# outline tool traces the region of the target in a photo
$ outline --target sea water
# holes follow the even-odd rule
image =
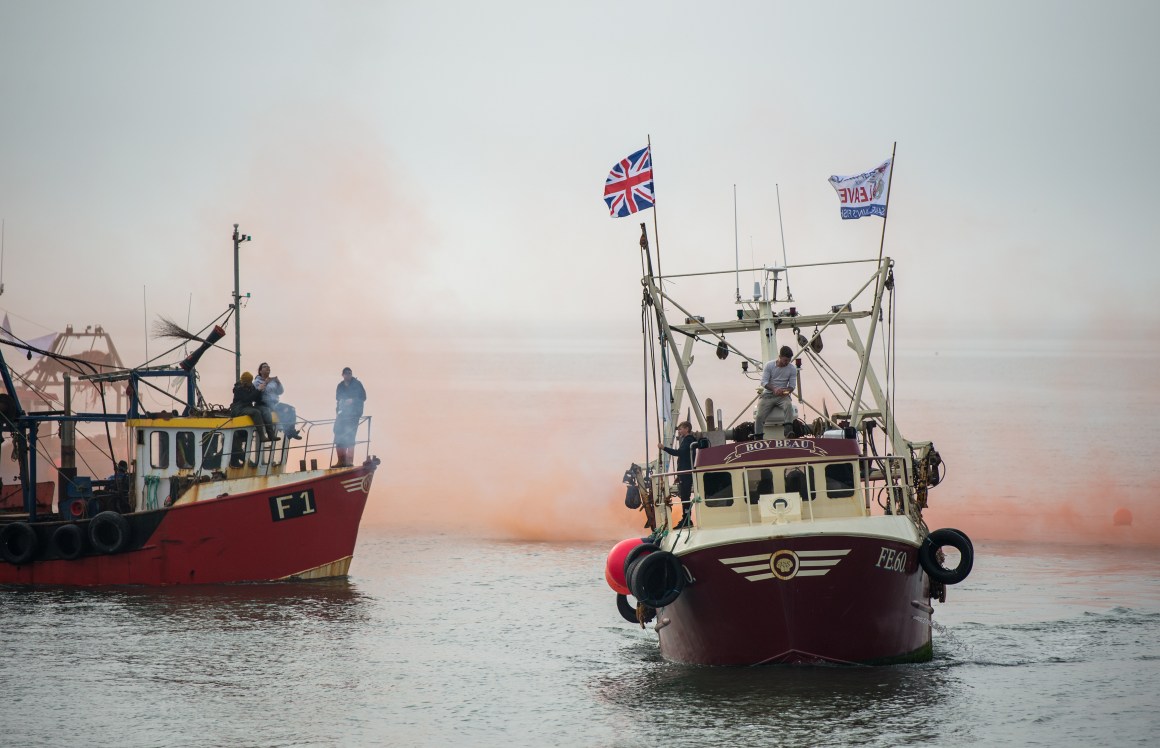
[[[605,544],[521,542],[367,532],[349,580],[298,584],[150,590],[0,590],[0,692],[5,694],[0,743],[15,746],[234,746],[494,746],[987,745],[1153,745],[1160,726],[1160,571],[1154,551],[976,543],[976,570],[935,609],[934,659],[928,663],[878,668],[821,667],[705,668],[670,664],[659,658],[655,632],[624,622],[601,578]]]
[[[1102,394],[1075,396],[1068,349],[981,349],[931,351],[904,361],[914,382],[907,436],[935,439],[948,464],[946,481],[932,492],[931,527],[957,526],[975,539],[974,571],[935,606],[932,661],[877,668],[824,667],[698,668],[662,661],[655,632],[623,621],[603,577],[604,558],[615,541],[639,532],[640,516],[617,506],[620,471],[639,456],[605,446],[639,429],[631,386],[605,376],[625,364],[619,353],[525,355],[520,365],[476,353],[465,401],[496,397],[501,405],[451,443],[450,456],[480,455],[470,475],[457,475],[452,460],[437,485],[409,494],[404,473],[419,464],[401,429],[381,439],[388,444],[348,579],[313,583],[165,589],[0,589],[0,746],[637,746],[1154,745],[1160,732],[1160,546],[1157,542],[1156,446],[1144,427],[1160,419],[1160,398],[1152,384],[1156,353],[1121,354],[1103,363]],[[426,502],[429,516],[469,515],[450,530],[416,529],[397,521],[405,507]],[[545,527],[528,519],[560,495],[576,510]],[[573,405],[572,416],[549,430],[534,414],[553,405]],[[531,450],[556,473],[570,470],[574,480],[539,482]],[[1130,506],[1134,525],[1113,526],[1113,510]],[[586,402],[579,386],[591,382],[599,397]],[[422,441],[422,451],[438,453],[438,441]],[[567,460],[547,459],[557,443]],[[494,519],[507,506],[520,516]],[[606,509],[613,520],[589,516]]]

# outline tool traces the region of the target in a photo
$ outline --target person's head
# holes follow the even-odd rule
[[[787,365],[792,357],[793,353],[792,349],[787,346],[781,346],[779,353],[778,365],[783,366]]]
[[[344,367],[342,371],[342,377],[345,382],[349,382],[353,377],[353,373],[351,367]]]
[[[258,374],[264,378],[268,377],[270,373],[270,367],[268,363],[262,361],[258,368]]]
[[[692,429],[691,423],[688,421],[683,421],[678,424],[677,429],[677,434],[682,437],[691,433]]]
[[[122,460],[117,463],[116,467],[116,471],[122,473],[127,472],[128,468],[127,462],[124,460]]]
[[[248,372],[242,372],[240,380],[243,384],[252,384],[253,380],[253,374],[247,371]]]

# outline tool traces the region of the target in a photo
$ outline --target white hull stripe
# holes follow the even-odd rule
[[[723,564],[730,565],[739,563],[756,562],[760,561],[767,563],[771,555],[772,554],[760,554],[748,556],[723,559],[719,559]]]
[[[782,579],[790,579],[797,576],[824,576],[848,554],[851,549],[835,549],[833,550],[807,550],[792,552],[797,558],[797,567],[789,577],[781,576]],[[748,556],[720,559],[721,563],[727,566],[750,581],[760,581],[775,578],[770,565],[775,554],[760,554]],[[778,551],[782,554],[787,552]]]
[[[362,485],[363,481],[362,477],[342,480],[341,484],[347,492],[354,492],[362,490]]]

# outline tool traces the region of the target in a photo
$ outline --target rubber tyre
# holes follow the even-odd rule
[[[973,546],[967,537],[958,531],[947,529],[939,529],[930,533],[919,548],[918,555],[919,563],[931,579],[949,585],[957,584],[967,578],[973,566]],[[959,565],[953,569],[947,569],[937,559],[937,553],[943,546],[950,546],[959,551],[961,558]]]
[[[85,549],[85,534],[78,524],[66,524],[56,528],[50,538],[50,548],[59,557],[66,560],[74,560],[82,555]]]
[[[674,554],[664,551],[659,551],[644,556],[632,565],[627,581],[630,591],[637,600],[652,608],[660,608],[670,604],[678,598],[687,581],[682,564]]]
[[[38,542],[38,538],[34,529],[28,522],[16,522],[5,525],[0,531],[0,556],[6,561],[14,565],[20,565],[29,562],[36,553]]]
[[[628,602],[627,596],[621,594],[617,594],[617,607],[619,612],[626,621],[633,624],[640,624],[637,618],[636,612],[636,608]],[[645,612],[644,623],[648,623],[654,619],[656,613],[655,609],[646,606]]]
[[[970,548],[973,556],[973,544],[969,537],[962,531],[957,529],[951,528],[941,528],[943,531],[956,533],[962,537]]]
[[[643,543],[633,548],[626,555],[624,562],[624,569],[626,584],[627,582],[629,569],[632,563],[644,554],[660,551],[660,547],[652,543]]]
[[[105,511],[96,515],[90,522],[88,530],[88,539],[93,549],[99,553],[106,554],[116,553],[124,549],[130,541],[131,531],[128,521],[121,514],[111,511]]]

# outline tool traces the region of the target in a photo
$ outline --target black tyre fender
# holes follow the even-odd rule
[[[38,538],[34,529],[28,522],[15,522],[5,525],[0,531],[0,556],[9,563],[16,565],[24,564],[31,560],[36,552],[38,544]]]
[[[73,560],[81,556],[85,549],[85,534],[79,525],[70,523],[56,528],[50,538],[50,548],[60,557],[67,560]]]
[[[90,522],[88,530],[88,538],[93,549],[100,553],[107,554],[117,553],[125,548],[131,540],[131,529],[127,519],[119,513],[111,511],[103,511],[95,516]]]
[[[679,596],[687,581],[683,565],[675,555],[666,551],[657,551],[644,556],[633,564],[627,579],[629,590],[637,600],[652,608],[660,608],[672,603]]]
[[[629,603],[626,595],[621,594],[617,594],[617,606],[618,610],[624,619],[629,622],[635,624],[641,623],[637,617],[636,608]],[[644,623],[652,621],[655,617],[656,610],[646,606],[645,610]]]
[[[633,562],[645,554],[656,552],[660,550],[659,546],[655,544],[646,542],[631,549],[624,559],[624,569],[626,584],[627,582],[629,569]]]
[[[918,559],[921,566],[931,579],[944,584],[956,584],[967,578],[973,566],[973,546],[968,538],[960,532],[952,529],[941,529],[931,532],[918,549]],[[950,546],[959,551],[961,558],[959,565],[953,569],[947,569],[938,561],[937,554],[943,546]]]
[[[942,531],[955,533],[959,535],[963,538],[970,549],[973,557],[973,544],[969,537],[962,531],[957,529],[951,528],[941,528]]]

